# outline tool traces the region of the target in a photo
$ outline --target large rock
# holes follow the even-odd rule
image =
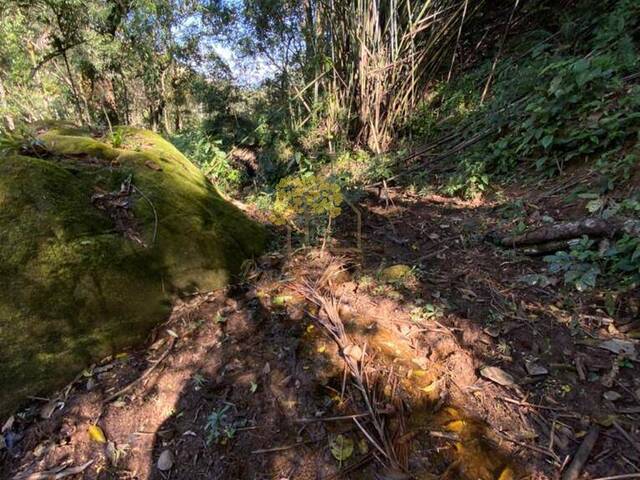
[[[208,290],[224,286],[245,260],[259,253],[265,244],[265,231],[222,197],[189,160],[160,136],[145,130],[120,129],[116,149],[112,143],[79,129],[57,126],[37,131],[36,139],[18,151],[0,153],[0,415],[15,407],[27,395],[43,394],[62,386],[91,362],[142,341],[153,325],[167,317],[171,295],[183,291]]]

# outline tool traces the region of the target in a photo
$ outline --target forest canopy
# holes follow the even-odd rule
[[[2,6],[0,53],[3,68],[0,77],[0,111],[5,129],[12,130],[18,120],[34,121],[49,118],[65,118],[88,124],[121,124],[144,126],[170,134],[206,121],[208,129],[238,140],[255,130],[259,122],[281,125],[293,132],[314,127],[316,137],[309,140],[333,147],[346,140],[358,140],[378,153],[387,150],[392,140],[392,130],[405,122],[424,92],[425,81],[445,66],[454,68],[457,58],[451,54],[461,39],[462,26],[481,11],[482,1],[469,7],[467,0],[443,0],[436,2],[378,2],[250,0],[244,2],[147,0],[106,0],[91,2],[76,0],[39,0],[31,2],[8,0]]]

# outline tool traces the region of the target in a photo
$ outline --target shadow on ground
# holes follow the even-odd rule
[[[49,419],[31,424],[10,457],[4,452],[2,472],[49,470],[62,464],[81,465],[92,459],[85,478],[211,478],[294,479],[371,478],[467,479],[554,478],[580,444],[585,431],[598,422],[604,427],[586,471],[592,476],[633,472],[638,459],[634,451],[625,448],[620,430],[633,432],[635,370],[615,367],[622,359],[589,345],[588,340],[612,335],[598,309],[603,299],[570,294],[559,288],[540,288],[517,281],[522,275],[542,272],[543,262],[495,248],[483,241],[483,233],[499,226],[503,211],[500,206],[397,194],[388,209],[369,198],[363,204],[364,263],[347,248],[353,245],[353,222],[345,218],[338,227],[337,241],[328,248],[335,254],[322,256],[316,251],[301,251],[288,261],[274,254],[260,260],[242,285],[228,291],[200,295],[178,302],[168,323],[159,329],[150,349],[98,365],[76,383],[63,406],[59,404]],[[341,351],[322,329],[322,312],[295,289],[304,277],[313,282],[324,296],[340,298],[339,314],[350,343],[361,351]],[[383,421],[383,433],[376,430],[369,408],[345,368],[344,355],[357,356],[375,416]],[[409,264],[413,273],[395,281],[383,281],[382,269],[393,264]],[[502,386],[480,374],[486,366],[497,367],[514,379]],[[102,427],[108,443],[98,444],[86,434],[91,423]],[[623,394],[615,403],[601,396],[612,389]],[[340,434],[347,444],[333,456]],[[118,394],[121,389],[137,379],[133,388]],[[532,364],[545,369],[532,374]]]

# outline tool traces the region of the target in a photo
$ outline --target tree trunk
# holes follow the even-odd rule
[[[66,49],[62,49],[62,54],[65,65],[74,97],[74,101],[78,116],[80,121],[84,123],[90,123],[90,119],[89,115],[88,106],[85,99],[84,102],[84,109],[82,102],[83,98],[76,82],[69,63]]]
[[[6,101],[6,93],[3,82],[0,76],[0,108],[3,112],[4,121],[6,129],[10,131],[14,131],[15,127],[14,121],[8,109],[8,105]]]
[[[181,122],[180,109],[179,105],[176,105],[175,111],[174,124],[175,132],[179,132],[181,129]]]

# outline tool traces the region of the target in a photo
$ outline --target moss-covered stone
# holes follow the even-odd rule
[[[164,318],[169,310],[171,295],[180,291],[213,289],[225,285],[246,259],[259,253],[265,244],[265,232],[261,226],[249,220],[237,208],[225,201],[192,163],[160,136],[144,130],[122,129],[122,148],[114,148],[107,142],[92,137],[89,132],[72,128],[50,127],[38,135],[40,144],[33,154],[0,154],[0,373],[0,413],[9,411],[28,395],[44,394],[63,385],[91,362],[135,344],[144,338],[153,325]],[[141,241],[136,241],[125,234],[109,211],[98,209],[93,196],[120,191],[122,181],[132,186],[128,197],[131,227]]]

